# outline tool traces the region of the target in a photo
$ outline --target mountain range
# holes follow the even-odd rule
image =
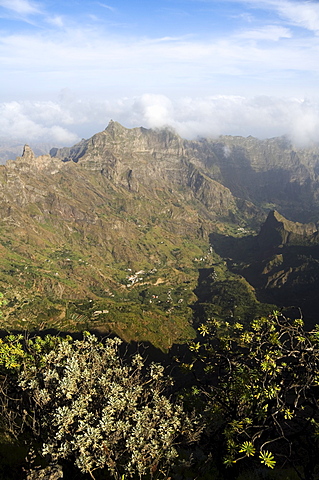
[[[182,343],[195,336],[195,324],[211,314],[244,321],[273,307],[295,305],[304,309],[313,323],[316,306],[316,287],[319,274],[318,220],[319,216],[319,147],[296,149],[286,138],[262,139],[225,136],[213,139],[184,140],[170,129],[152,130],[141,128],[128,129],[112,120],[105,130],[69,148],[54,148],[47,154],[36,156],[29,146],[24,147],[22,155],[0,167],[0,287],[8,300],[1,323],[4,329],[76,331],[87,327],[101,333],[114,332],[126,340],[147,340],[164,349],[175,343]]]

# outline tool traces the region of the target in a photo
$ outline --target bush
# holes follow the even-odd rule
[[[206,416],[206,433],[210,447],[215,446],[215,457],[219,448],[225,466],[235,467],[240,464],[255,466],[261,464],[272,469],[277,465],[289,465],[297,472],[299,479],[317,479],[319,422],[318,390],[319,380],[319,327],[311,332],[305,332],[302,319],[291,320],[277,312],[272,315],[254,320],[247,330],[238,321],[232,325],[213,319],[199,328],[204,342],[194,342],[190,347],[195,357],[189,367],[200,373],[199,384],[200,388],[194,388],[193,392]],[[235,472],[231,472],[231,478],[236,478]],[[218,438],[217,446],[213,441]],[[197,365],[202,365],[201,371]]]
[[[4,352],[12,349],[12,361],[8,363],[8,352],[3,367],[11,372],[11,392],[15,377],[20,416],[15,418],[15,431],[23,430],[25,438],[30,431],[33,445],[47,465],[54,465],[72,461],[81,471],[95,478],[96,472],[107,470],[114,479],[138,477],[164,478],[177,457],[176,443],[180,440],[182,430],[186,435],[191,432],[190,423],[180,403],[174,402],[164,393],[171,382],[161,365],[152,363],[147,369],[140,354],[134,355],[129,363],[122,361],[119,353],[120,339],[106,339],[102,344],[94,335],[86,334],[82,340],[75,340],[71,338],[47,337],[43,340],[38,337],[28,341],[22,350],[23,339],[12,336],[1,345]],[[12,429],[13,423],[9,414]]]

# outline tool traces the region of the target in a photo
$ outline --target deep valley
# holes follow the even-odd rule
[[[127,129],[112,120],[106,129],[70,148],[52,149],[50,155],[36,156],[27,145],[22,155],[0,167],[0,287],[7,301],[1,325],[4,330],[29,331],[55,330],[73,332],[89,328],[102,334],[113,331],[125,340],[148,341],[165,350],[175,343],[183,343],[194,337],[196,324],[213,315],[228,321],[240,320],[245,322],[278,308],[291,306],[302,315],[309,326],[316,322],[319,258],[318,223],[319,215],[319,148],[297,149],[285,138],[265,140],[226,136],[216,139],[184,140],[171,130]]]

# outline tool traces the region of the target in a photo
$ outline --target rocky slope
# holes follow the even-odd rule
[[[22,153],[24,144],[18,139],[13,139],[9,140],[0,136],[0,165],[5,165],[6,161],[16,157]],[[51,143],[32,142],[30,145],[32,149],[37,156],[47,154],[49,153],[50,149],[55,146]]]
[[[244,138],[240,137],[223,136],[216,140],[205,139],[191,144],[196,156],[205,166],[211,177],[230,189],[233,195],[250,201],[264,208],[276,208],[290,220],[302,222],[316,221],[318,217],[318,198],[319,186],[318,182],[319,164],[319,146],[308,148],[297,148],[287,139],[283,137],[264,140],[259,140],[253,137]]]
[[[0,260],[1,286],[7,293],[13,326],[19,328],[26,322],[36,327],[39,317],[43,319],[40,327],[70,328],[70,315],[80,315],[85,325],[93,319],[95,328],[110,327],[127,338],[150,338],[152,328],[155,336],[165,335],[164,344],[187,338],[191,334],[188,305],[194,296],[192,292],[196,282],[198,265],[211,261],[212,254],[209,250],[208,235],[215,225],[240,213],[234,197],[228,189],[211,178],[185,154],[182,140],[170,131],[155,132],[142,129],[129,130],[112,121],[107,129],[71,149],[56,150],[50,155],[35,156],[29,147],[25,146],[22,156],[0,168],[0,223],[2,256]],[[84,299],[90,299],[93,307],[84,316],[78,307]],[[71,300],[72,305],[61,309],[61,304]],[[144,326],[139,320],[144,315]]]
[[[232,237],[226,238],[212,234],[211,241],[220,255],[227,260],[228,268],[234,273],[242,276],[255,290],[257,297],[260,301],[275,304],[281,307],[290,307],[289,315],[304,316],[308,329],[318,322],[319,301],[318,294],[319,272],[319,244],[318,227],[315,223],[305,224],[290,221],[275,211],[271,211],[261,228],[258,235],[239,239]]]
[[[319,238],[318,235],[318,226],[314,223],[305,224],[290,221],[276,211],[271,211],[268,216],[266,221],[263,225],[258,236],[258,244],[260,249],[277,248],[278,246],[291,245],[309,245],[318,243]]]
[[[319,211],[317,171],[319,158],[316,150],[293,150],[283,138],[261,142],[252,138],[222,137],[216,141],[206,140],[191,142],[182,139],[169,129],[157,131],[141,128],[127,129],[115,122],[111,122],[106,129],[70,148],[52,149],[49,155],[36,156],[29,147],[25,146],[22,156],[0,167],[0,286],[9,300],[3,327],[22,328],[52,328],[68,330],[91,327],[103,331],[113,330],[126,339],[146,339],[163,348],[186,339],[195,334],[191,327],[192,311],[188,306],[194,304],[197,295],[205,303],[213,298],[207,277],[217,272],[220,284],[214,294],[214,303],[227,284],[233,291],[239,278],[241,297],[248,298],[252,312],[256,310],[257,303],[249,274],[243,280],[230,270],[222,257],[244,256],[250,241],[254,249],[273,248],[274,235],[269,233],[271,224],[276,236],[275,246],[317,244],[316,224],[302,226],[291,221],[316,216]],[[256,243],[249,237],[265,220],[269,202],[291,213],[288,221],[276,212],[269,217]],[[224,253],[232,237],[237,243],[230,255]],[[198,280],[207,294],[195,288]],[[249,271],[250,259],[241,270]],[[215,310],[224,316],[224,306]]]
[[[190,164],[205,173],[207,177],[228,188],[234,197],[244,199],[264,209],[278,208],[287,218],[298,222],[316,221],[319,214],[319,147],[297,148],[285,137],[262,140],[251,137],[240,137],[222,136],[215,140],[209,139],[201,139],[197,141],[184,141],[171,130],[154,131],[141,128],[129,130],[112,121],[107,129],[88,140],[84,140],[72,148],[51,150],[51,155],[57,156],[63,160],[79,162],[83,156],[86,161],[101,162],[100,153],[119,156],[127,162],[127,168],[136,160],[140,170],[142,157],[148,156],[161,161],[169,157],[183,159],[187,165]],[[180,183],[180,171],[170,172]],[[110,165],[107,170],[111,176]]]

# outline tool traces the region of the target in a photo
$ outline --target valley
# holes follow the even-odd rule
[[[292,306],[303,311],[306,323],[313,324],[317,307],[316,287],[319,274],[317,220],[319,216],[319,148],[296,149],[284,138],[259,141],[251,137],[223,137],[193,141],[184,140],[171,130],[127,129],[112,120],[106,129],[70,148],[52,149],[49,155],[36,156],[27,145],[22,155],[0,167],[0,287],[7,301],[1,324],[2,330],[75,332],[90,329],[104,335],[112,331],[126,341],[147,341],[166,351],[173,343],[183,343],[195,337],[197,324],[212,316],[229,321],[247,321],[278,308]]]

